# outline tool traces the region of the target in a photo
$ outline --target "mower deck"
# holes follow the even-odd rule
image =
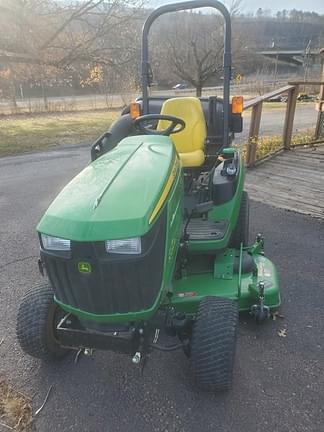
[[[172,305],[179,311],[189,313],[196,313],[198,308],[199,302],[206,296],[213,296],[229,298],[238,302],[240,312],[251,310],[251,305],[257,304],[259,300],[258,284],[261,280],[265,286],[265,304],[271,309],[276,309],[280,304],[280,298],[278,277],[276,269],[273,263],[268,259],[261,255],[253,256],[253,261],[256,265],[256,271],[253,270],[248,273],[240,273],[239,269],[235,269],[235,263],[239,257],[234,249],[229,249],[216,259],[214,265],[214,272],[202,274],[189,274],[174,282]]]

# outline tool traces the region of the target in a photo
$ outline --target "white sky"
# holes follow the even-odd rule
[[[324,0],[242,0],[242,12],[253,12],[255,13],[258,8],[269,9],[274,14],[279,10],[287,9],[288,10],[295,9],[299,10],[312,11],[316,12],[320,14],[324,14]],[[180,0],[149,0],[148,4],[153,7],[164,4],[182,1]],[[232,0],[219,0],[224,2],[227,6],[231,4]]]
[[[272,12],[285,9],[289,10],[292,9],[312,11],[322,14],[324,14],[324,0],[270,0],[242,0],[242,8],[245,13],[250,11],[254,12],[260,7],[266,9],[271,9]],[[226,0],[226,3],[229,4],[231,0]]]

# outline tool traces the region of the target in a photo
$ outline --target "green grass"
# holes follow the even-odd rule
[[[48,114],[32,116],[11,116],[0,118],[0,156],[11,155],[38,150],[44,150],[59,145],[77,144],[83,141],[88,141],[90,142],[107,130],[111,123],[119,115],[115,112],[101,111],[92,111],[92,112],[52,114]]]
[[[286,111],[287,105],[286,103],[282,102],[272,102],[264,101],[263,103],[262,110],[263,114],[265,112],[276,110],[280,111],[278,110]],[[310,102],[300,101],[302,102],[297,102],[297,110],[298,108],[299,107],[312,106]],[[252,111],[251,107],[243,112],[243,116],[250,116],[252,112]]]
[[[108,129],[112,121],[117,118],[118,112],[100,111],[53,114],[43,114],[32,116],[11,116],[0,118],[0,156],[11,155],[38,150],[45,150],[55,146],[62,145],[77,144],[83,141],[88,141],[89,143]],[[282,147],[282,136],[268,136],[259,138],[257,149],[257,159],[261,158],[270,153],[272,153]],[[306,144],[312,140],[311,131],[304,131],[306,132],[294,135],[292,141],[292,145],[300,143]],[[246,146],[243,146],[243,152],[246,152]]]

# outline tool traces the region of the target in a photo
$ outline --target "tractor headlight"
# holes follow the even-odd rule
[[[139,237],[135,237],[133,238],[126,239],[120,240],[108,240],[105,242],[105,246],[107,253],[124,254],[140,254],[141,252],[141,238]]]
[[[43,244],[44,249],[48,250],[59,251],[70,251],[71,249],[71,241],[69,240],[51,236],[45,234],[41,234],[42,246]]]

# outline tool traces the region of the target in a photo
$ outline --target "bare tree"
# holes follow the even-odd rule
[[[80,2],[61,3],[50,0],[0,0],[0,25],[2,29],[0,37],[0,50],[16,52],[14,66],[12,68],[13,56],[1,56],[12,72],[9,74],[13,89],[17,80],[32,79],[37,80],[43,90],[44,101],[47,105],[46,92],[46,86],[62,78],[67,70],[83,79],[82,74],[94,66],[99,64],[118,74],[130,70],[129,64],[134,62],[134,57],[137,53],[138,39],[140,24],[138,19],[142,20],[142,0],[113,0],[108,3],[103,0],[91,0]],[[22,56],[24,52],[25,61],[19,61]]]
[[[217,15],[182,12],[169,17],[161,21],[153,36],[152,50],[153,58],[152,64],[157,80],[166,86],[177,78],[188,83],[196,89],[196,95],[201,96],[202,87],[209,84],[213,86],[221,83],[223,71],[223,42],[224,30],[222,17]],[[242,23],[244,19],[240,15],[241,0],[233,0],[230,11],[233,17],[232,54],[233,74],[244,75],[251,72],[258,63],[253,42],[257,37],[257,33],[245,32]]]
[[[90,0],[82,2],[61,5],[50,0],[1,0],[4,2],[0,7],[3,13],[0,19],[0,23],[6,30],[7,37],[0,36],[0,49],[10,49],[20,52],[28,53],[41,63],[52,66],[65,67],[77,60],[88,61],[99,61],[111,63],[111,52],[117,49],[121,38],[117,35],[124,35],[132,27],[128,24],[137,16],[142,0],[133,0],[129,1],[117,0],[107,3],[102,0]],[[133,37],[128,40],[131,49]]]
[[[193,13],[182,13],[178,15],[177,19],[171,22],[165,32],[168,36],[164,42],[165,46],[165,55],[168,66],[175,76],[195,87],[197,96],[201,96],[203,86],[212,78],[216,80],[220,79],[222,68],[223,38],[223,28],[221,20],[218,15],[204,15]]]
[[[234,17],[240,14],[241,13],[242,5],[243,1],[241,0],[232,0],[229,6],[229,10],[231,17]]]

